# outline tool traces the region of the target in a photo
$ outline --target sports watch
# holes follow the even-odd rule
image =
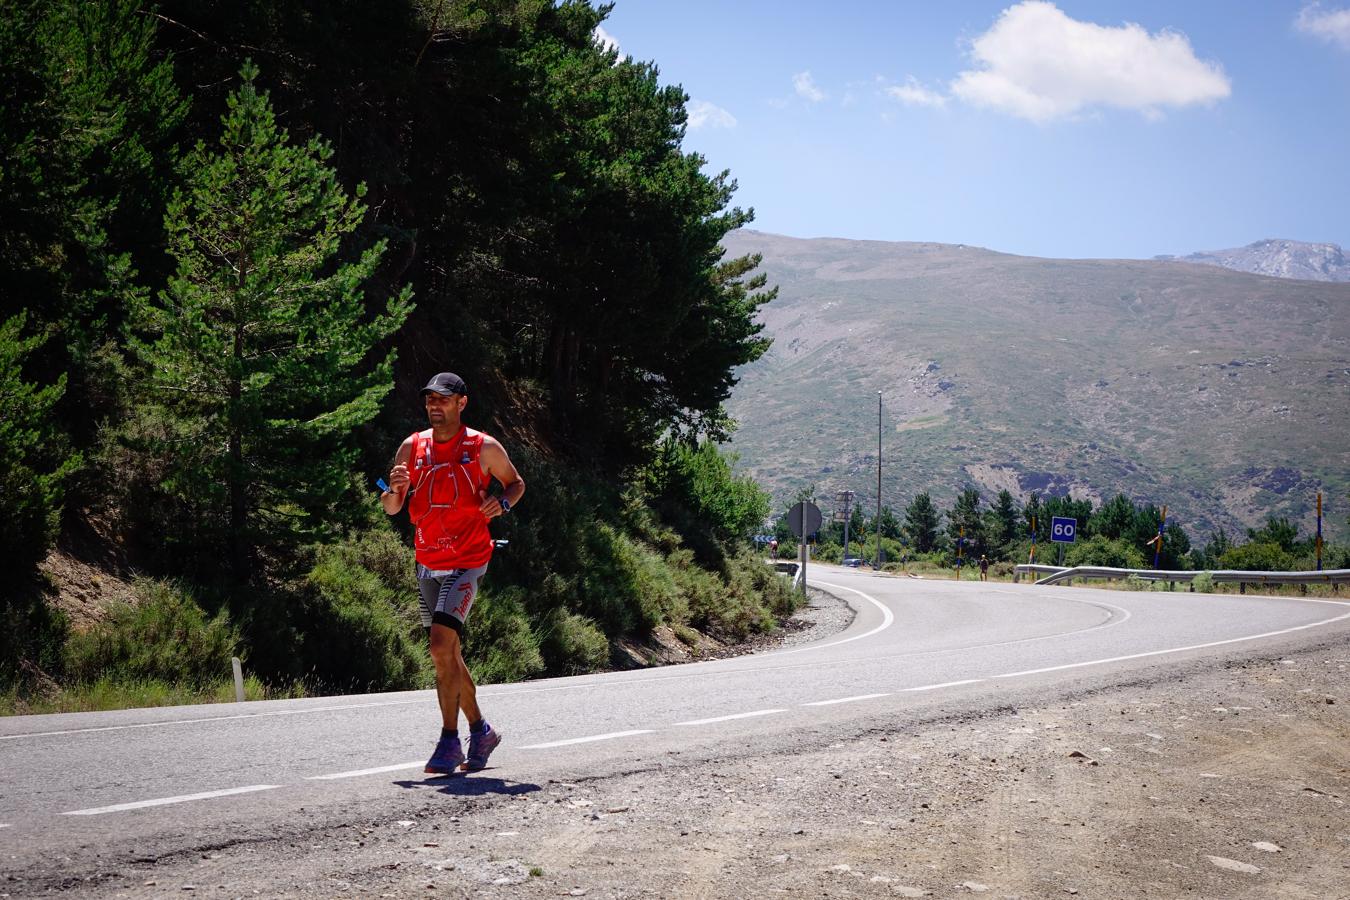
[[[503,513],[508,513],[511,509],[511,504],[504,496],[499,497],[499,501]]]

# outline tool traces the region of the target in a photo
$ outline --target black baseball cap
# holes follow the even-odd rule
[[[435,375],[420,392],[424,395],[429,392],[433,392],[447,396],[454,394],[467,395],[467,387],[464,381],[458,375],[448,372],[443,372]]]

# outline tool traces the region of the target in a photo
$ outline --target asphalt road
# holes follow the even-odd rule
[[[506,739],[484,773],[432,780],[420,772],[439,729],[434,695],[430,691],[0,719],[0,874],[35,867],[80,870],[82,858],[97,857],[106,864],[230,844],[242,834],[276,836],[298,821],[340,821],[363,810],[389,814],[417,793],[508,794],[531,791],[548,778],[575,779],[642,770],[684,753],[737,756],[789,733],[828,736],[833,727],[870,720],[893,722],[935,704],[1008,705],[1027,693],[1085,677],[1126,681],[1142,672],[1271,647],[1290,647],[1350,634],[1350,602],[1230,595],[1173,594],[908,579],[813,565],[811,581],[846,599],[859,613],[845,632],[813,644],[714,662],[480,688],[480,703]]]

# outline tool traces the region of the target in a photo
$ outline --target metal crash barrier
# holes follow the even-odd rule
[[[1136,577],[1147,581],[1190,582],[1203,572],[1194,571],[1129,569],[1107,567],[1081,566],[1068,568],[1042,565],[1023,564],[1015,566],[1013,580],[1017,583],[1023,575],[1042,575],[1034,584],[1043,585],[1071,583],[1073,578],[1115,580]],[[1289,572],[1225,570],[1214,570],[1209,572],[1214,583],[1237,583],[1245,593],[1246,585],[1323,584],[1337,585],[1350,582],[1350,569]]]

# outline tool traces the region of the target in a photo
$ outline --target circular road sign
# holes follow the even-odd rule
[[[808,501],[796,503],[789,511],[787,517],[789,527],[794,535],[799,538],[814,533],[819,530],[822,522],[822,515],[820,509],[814,504]],[[805,519],[805,526],[803,529],[803,514]]]

